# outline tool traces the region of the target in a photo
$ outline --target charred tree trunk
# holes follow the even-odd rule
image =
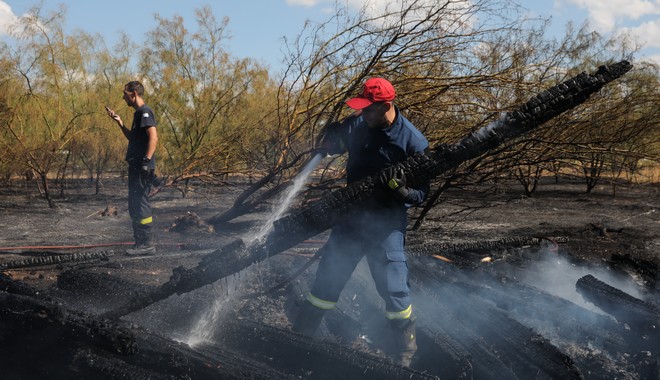
[[[40,256],[18,260],[0,263],[0,270],[20,268],[34,267],[67,263],[83,261],[98,260],[105,260],[114,255],[114,251],[95,251],[91,252],[80,252],[67,254],[63,254],[55,252],[39,252]]]
[[[131,299],[125,307],[107,313],[107,317],[118,317],[140,309],[175,293],[185,293],[237,272],[256,262],[262,261],[330,228],[355,212],[378,192],[385,191],[385,185],[378,174],[333,192],[319,200],[274,222],[273,229],[264,241],[248,246],[242,241],[238,240],[208,255],[198,266],[188,269],[176,268],[171,279],[153,292]],[[416,155],[397,165],[404,170],[406,178],[413,187],[425,183],[441,174],[458,167],[462,163],[477,157],[507,140],[518,137],[560,114],[581,104],[605,85],[629,71],[633,67],[626,60],[610,66],[601,66],[595,74],[582,73],[537,95],[515,110],[505,115],[499,120],[469,135],[454,145],[439,147],[432,156]]]
[[[594,304],[607,313],[615,317],[618,322],[628,324],[630,328],[637,331],[648,340],[657,345],[658,331],[660,324],[660,310],[655,306],[642,300],[636,298],[597,279],[591,275],[586,275],[578,280],[576,284],[576,290],[588,301]]]
[[[3,326],[19,336],[29,335],[40,329],[49,330],[61,329],[62,331],[52,333],[57,336],[63,334],[68,335],[72,341],[81,341],[86,342],[88,346],[101,348],[111,352],[127,355],[134,354],[137,349],[134,335],[129,329],[120,326],[110,321],[67,310],[57,305],[30,297],[0,292],[0,313],[3,317]],[[10,334],[4,331],[1,335],[6,338]],[[23,326],[23,331],[19,331],[18,326]],[[36,334],[41,337],[41,332]]]
[[[385,358],[379,357],[329,341],[315,339],[289,331],[244,320],[223,324],[223,331],[220,337],[222,343],[234,351],[240,352],[261,362],[267,361],[272,363],[280,371],[304,378],[311,374],[314,379],[363,379],[367,378],[382,379],[436,379],[437,377],[429,374],[418,372],[407,367],[402,367]]]
[[[440,332],[445,334],[463,348],[464,359],[469,361],[475,378],[494,379],[500,378],[515,379],[543,378],[558,379],[580,379],[585,378],[570,357],[562,352],[545,338],[509,316],[500,309],[480,297],[481,287],[463,283],[458,283],[438,275],[437,265],[427,260],[414,258],[410,261],[412,282],[425,285],[415,287],[421,289],[417,299],[428,300],[424,302],[416,302],[415,309],[421,326],[426,325],[430,331]]]
[[[100,379],[283,379],[292,377],[268,366],[219,348],[211,350],[195,349],[134,326],[128,326],[66,309],[54,304],[28,297],[0,292],[0,359],[3,379],[89,378]]]

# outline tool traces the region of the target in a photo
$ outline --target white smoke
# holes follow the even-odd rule
[[[599,309],[592,304],[584,301],[583,297],[576,291],[576,282],[585,275],[591,275],[604,282],[634,297],[642,299],[643,295],[638,287],[631,278],[614,272],[605,267],[578,265],[570,262],[565,258],[546,249],[541,249],[538,253],[539,259],[531,263],[524,272],[519,272],[517,279],[522,282],[540,289],[547,293],[563,298],[592,311],[602,313]]]

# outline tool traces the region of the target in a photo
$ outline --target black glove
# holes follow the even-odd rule
[[[340,153],[341,147],[339,147],[340,143],[340,138],[341,122],[335,121],[325,127],[322,133],[322,137],[320,145],[316,150],[319,153],[324,156],[331,154],[335,154]]]
[[[385,183],[387,187],[392,193],[395,197],[404,201],[410,191],[406,185],[407,183],[404,171],[402,168],[398,168],[394,166],[387,169],[385,173]]]
[[[146,157],[143,157],[141,164],[141,168],[142,174],[148,174],[149,170],[149,164],[151,160],[151,159],[145,156]]]

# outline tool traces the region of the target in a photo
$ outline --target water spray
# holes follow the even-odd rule
[[[293,180],[291,184],[278,198],[275,202],[275,208],[271,210],[267,219],[259,226],[249,233],[245,239],[247,247],[264,242],[265,237],[273,230],[273,222],[281,218],[290,208],[297,196],[301,191],[306,183],[310,175],[317,166],[324,156],[320,153],[315,153]],[[220,325],[219,321],[228,305],[231,305],[234,298],[237,294],[226,294],[226,297],[217,297],[209,309],[205,311],[198,321],[194,325],[185,341],[188,345],[193,346],[212,340],[215,333],[216,327]]]
[[[266,221],[251,234],[249,236],[246,240],[248,246],[257,242],[262,242],[265,237],[271,232],[274,222],[282,217],[291,206],[295,198],[299,194],[306,182],[309,176],[316,167],[323,157],[321,153],[316,153],[307,163],[294,179],[292,184],[286,190],[276,201],[276,207],[270,214]]]

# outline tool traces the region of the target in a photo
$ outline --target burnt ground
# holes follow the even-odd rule
[[[337,309],[328,315],[315,340],[290,333],[291,321],[313,275],[315,264],[295,278],[288,277],[307,262],[326,237],[325,233],[209,286],[169,298],[121,318],[121,324],[138,330],[140,354],[131,356],[74,347],[71,353],[37,370],[32,364],[36,350],[3,350],[0,363],[10,378],[64,378],[83,373],[104,374],[111,378],[204,378],[218,375],[259,378],[384,378],[437,376],[443,378],[581,378],[655,379],[659,375],[658,308],[660,301],[660,189],[657,185],[603,186],[586,195],[582,183],[547,179],[532,198],[523,197],[515,184],[489,189],[451,190],[418,231],[409,233],[411,281],[418,324],[419,350],[410,372],[388,368],[382,335],[382,306],[364,264],[360,265],[342,295]],[[136,258],[121,253],[132,240],[124,185],[118,181],[94,196],[92,189],[72,186],[53,210],[30,189],[19,186],[0,189],[0,261],[5,277],[28,287],[30,296],[68,311],[97,316],[120,305],[137,287],[165,284],[176,267],[192,268],[207,254],[239,238],[246,239],[268,214],[261,212],[239,218],[211,233],[206,226],[192,226],[179,233],[171,227],[190,211],[204,220],[228,208],[242,187],[191,187],[184,198],[178,190],[164,189],[154,196],[157,256]],[[51,339],[41,335],[29,338],[60,351],[75,337]],[[6,327],[0,330],[0,342],[21,342],[19,330]],[[152,359],[162,354],[170,359],[167,365]],[[206,364],[204,370],[193,369],[199,360]],[[169,347],[164,355],[153,346]],[[185,365],[173,358],[186,357]]]

